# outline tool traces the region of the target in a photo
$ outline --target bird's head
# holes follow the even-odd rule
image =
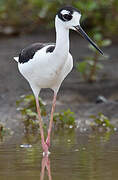
[[[68,6],[62,8],[57,12],[56,19],[60,25],[61,24],[65,28],[69,30],[70,29],[74,30],[81,34],[85,39],[89,41],[90,45],[91,43],[103,56],[103,53],[99,48],[89,37],[84,31],[80,25],[80,22],[81,14],[79,10],[75,8]]]

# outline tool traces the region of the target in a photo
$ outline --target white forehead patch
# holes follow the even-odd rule
[[[73,17],[73,22],[78,24],[79,26],[80,22],[81,14],[77,12],[74,12]]]
[[[71,13],[70,12],[66,10],[62,10],[61,13],[62,15],[67,14]]]

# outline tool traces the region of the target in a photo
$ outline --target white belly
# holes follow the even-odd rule
[[[67,75],[71,70],[73,66],[73,62],[72,57],[69,53],[67,58],[63,60],[62,58],[61,60],[57,57],[53,58],[51,53],[47,53],[47,56],[43,57],[43,51],[41,55],[41,50],[39,55],[38,52],[37,52],[33,59],[28,61],[27,63],[21,64],[18,63],[18,66],[19,70],[23,76],[27,79],[31,86],[36,87],[34,88],[40,91],[41,88],[50,88],[54,90],[54,91],[58,91],[59,88],[62,82]]]

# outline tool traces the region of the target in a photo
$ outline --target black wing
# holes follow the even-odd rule
[[[19,63],[23,63],[27,62],[31,59],[32,59],[35,53],[46,45],[43,44],[41,43],[35,43],[23,49],[19,55]]]
[[[36,52],[44,47],[48,45],[52,45],[51,46],[47,48],[46,53],[51,52],[49,53],[53,52],[53,51],[55,47],[55,45],[53,44],[37,43],[35,43],[23,49],[21,53],[19,55],[19,63],[23,63],[27,62],[31,59],[32,59]]]

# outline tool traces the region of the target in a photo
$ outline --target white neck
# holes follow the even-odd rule
[[[61,21],[57,16],[55,20],[56,34],[56,46],[54,52],[55,53],[59,56],[67,56],[69,51],[69,29],[66,29],[63,25]]]

